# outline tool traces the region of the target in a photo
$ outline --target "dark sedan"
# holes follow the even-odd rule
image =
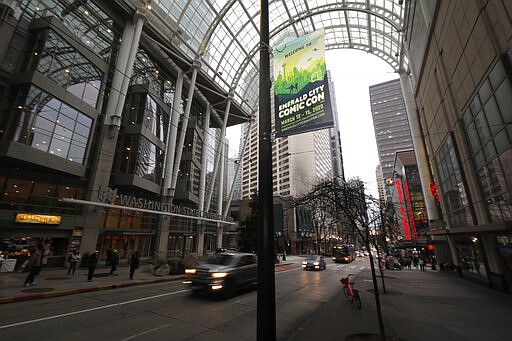
[[[319,255],[311,255],[306,258],[306,260],[302,262],[302,266],[303,270],[322,270],[326,269],[326,263],[323,256]]]
[[[189,277],[184,283],[189,285],[192,290],[197,293],[200,292],[221,293],[228,297],[232,295],[234,291],[243,288],[257,285],[257,259],[256,254],[226,251],[217,254],[205,263],[200,264],[195,268],[191,268],[184,270]]]

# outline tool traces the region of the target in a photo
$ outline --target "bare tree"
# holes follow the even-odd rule
[[[356,178],[346,181],[340,177],[329,181],[325,181],[317,185],[308,193],[296,201],[297,204],[313,207],[318,207],[319,203],[323,203],[324,207],[331,207],[333,216],[340,217],[349,226],[346,226],[350,231],[357,234],[364,244],[369,252],[369,259],[371,268],[378,319],[379,326],[382,338],[385,335],[377,281],[376,277],[371,245],[374,244],[372,238],[375,227],[382,224],[379,204],[377,200],[370,195],[366,195],[364,184],[360,179]]]

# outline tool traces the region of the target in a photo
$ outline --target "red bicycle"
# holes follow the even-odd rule
[[[340,282],[344,285],[343,290],[344,294],[351,303],[355,303],[360,310],[361,308],[361,301],[359,293],[359,290],[353,288],[353,274],[349,274],[345,277],[341,277]]]

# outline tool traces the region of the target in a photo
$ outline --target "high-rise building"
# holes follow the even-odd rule
[[[378,198],[381,203],[384,203],[385,201],[385,192],[384,188],[385,184],[384,179],[382,175],[382,171],[380,165],[377,165],[375,171],[377,182],[378,194],[379,198]]]
[[[339,177],[344,179],[344,173],[343,162],[339,124],[339,121],[337,109],[335,91],[335,86],[332,80],[330,71],[327,71],[329,83],[329,91],[331,98],[331,104],[334,122],[334,127],[330,128],[332,158],[333,176],[334,178]]]
[[[395,153],[400,150],[407,150],[413,148],[412,139],[410,130],[401,86],[400,79],[397,79],[374,85],[369,87],[372,114],[379,159],[383,180],[393,177],[393,164],[395,157]]]
[[[329,128],[321,130],[275,139],[272,152],[273,181],[274,195],[286,197],[291,196],[299,196],[304,194],[320,181],[332,178],[332,157]],[[258,178],[258,127],[255,122],[244,124],[242,136],[246,136],[246,130],[251,128],[242,159],[242,198],[248,199],[257,192]]]

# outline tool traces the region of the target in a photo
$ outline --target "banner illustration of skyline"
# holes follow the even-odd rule
[[[334,123],[332,114],[325,60],[325,45],[324,28],[289,41],[275,48],[273,52],[274,74],[274,86],[275,120],[276,137],[282,137],[332,127]]]

